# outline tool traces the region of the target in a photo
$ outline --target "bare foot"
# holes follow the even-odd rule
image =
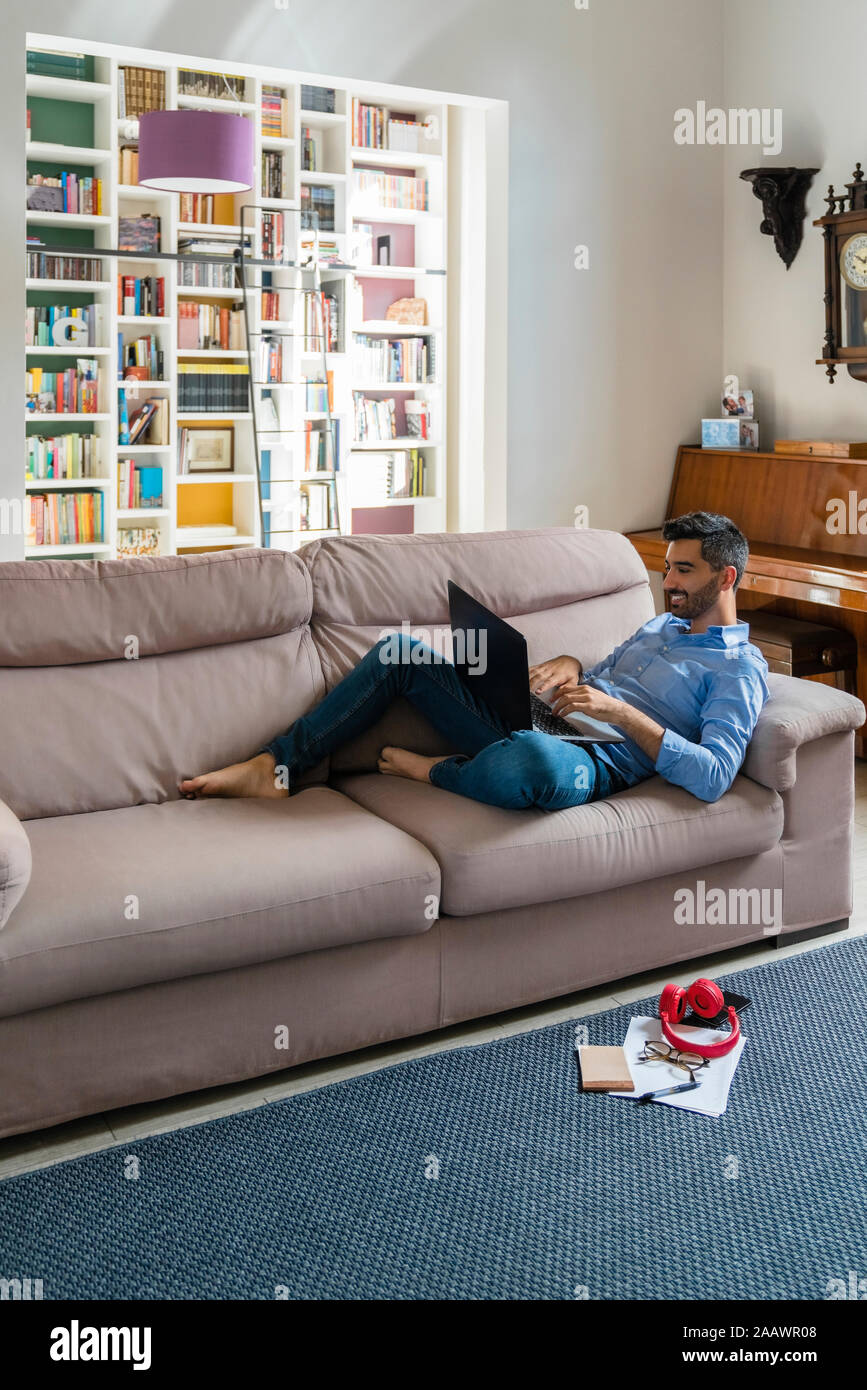
[[[281,798],[288,796],[288,788],[281,786],[276,777],[275,758],[269,753],[263,753],[245,762],[236,764],[199,776],[182,780],[178,785],[183,796],[188,799],[211,797]]]
[[[417,754],[407,750],[386,745],[381,751],[378,761],[378,768],[381,773],[403,777],[423,782],[428,782],[431,768],[437,763],[449,756],[429,757]]]

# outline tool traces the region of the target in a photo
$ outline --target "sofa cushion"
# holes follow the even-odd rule
[[[433,920],[430,903],[441,892],[438,866],[428,850],[404,832],[375,817],[333,789],[317,786],[280,800],[253,799],[180,801],[28,822],[33,864],[30,887],[0,937],[0,1016],[155,982],[231,968],[345,944],[425,932]],[[290,1019],[262,1019],[267,1030]]]
[[[325,686],[308,627],[302,626],[279,636],[125,661],[107,661],[65,666],[0,669],[0,796],[22,820],[113,809],[180,798],[177,780],[248,758],[321,699]],[[324,762],[304,776],[306,781],[323,781],[328,769]]]
[[[754,780],[782,792],[793,788],[796,778],[796,754],[800,746],[831,734],[858,729],[865,721],[865,707],[861,701],[847,693],[821,683],[779,674],[769,674],[767,678],[770,697],[761,712],[744,760],[743,772]]]
[[[311,586],[307,570],[294,555],[279,551],[241,549],[190,556],[143,557],[111,561],[40,560],[38,566],[26,561],[0,564],[0,666],[62,666],[70,663],[129,660],[131,637],[141,657],[277,635],[308,622],[311,610]]]
[[[309,628],[313,594],[308,569],[293,555],[280,552],[243,550],[188,557],[158,557],[106,562],[53,561],[0,564],[0,795],[22,821],[178,798],[177,779],[248,758],[322,698],[326,687]],[[326,779],[326,763],[306,773],[304,784]]]
[[[778,794],[741,776],[717,803],[705,803],[656,777],[604,800],[555,812],[495,808],[431,785],[376,774],[337,777],[334,784],[365,808],[404,830],[429,847],[442,869],[442,911],[459,916],[573,897],[763,852],[779,843],[783,822],[783,802]]]
[[[616,532],[559,527],[525,531],[334,538],[315,541],[298,552],[313,578],[312,634],[330,690],[385,632],[400,629],[402,624],[451,657],[447,583],[452,578],[525,635],[530,663],[568,651],[590,664],[603,657],[654,614],[646,570],[630,542]],[[384,743],[405,744],[432,754],[451,751],[428,721],[401,700],[371,729],[332,754],[331,768],[344,772],[376,769],[376,754]]]

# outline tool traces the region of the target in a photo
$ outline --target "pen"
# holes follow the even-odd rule
[[[698,1081],[692,1081],[690,1082],[671,1086],[667,1088],[652,1092],[647,1092],[636,1098],[638,1104],[647,1103],[658,1098],[683,1092],[698,1088],[702,1084]]]

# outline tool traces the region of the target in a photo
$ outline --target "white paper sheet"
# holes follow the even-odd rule
[[[687,1082],[691,1079],[686,1071],[668,1062],[642,1062],[638,1060],[646,1041],[665,1040],[659,1018],[638,1016],[631,1019],[624,1046],[627,1062],[635,1087],[635,1092],[608,1092],[612,1097],[636,1101],[644,1093]],[[663,1104],[717,1117],[724,1113],[727,1106],[730,1086],[746,1041],[742,1033],[736,1046],[724,1056],[710,1059],[708,1065],[695,1073],[701,1084],[697,1089],[662,1098],[650,1104]],[[675,1025],[675,1032],[687,1040],[703,1045],[714,1043],[726,1036],[728,1031],[680,1025]]]

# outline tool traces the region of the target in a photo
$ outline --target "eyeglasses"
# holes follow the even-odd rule
[[[696,1053],[679,1051],[662,1040],[652,1040],[645,1043],[642,1051],[637,1060],[641,1062],[649,1062],[656,1061],[667,1062],[688,1072],[690,1079],[694,1081],[695,1073],[709,1064],[709,1059]]]

